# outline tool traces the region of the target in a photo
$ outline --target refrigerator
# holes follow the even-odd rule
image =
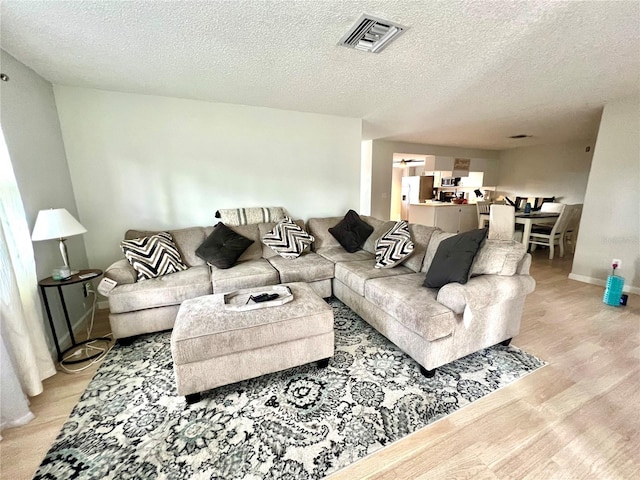
[[[401,220],[408,220],[409,212],[409,205],[412,203],[422,203],[433,198],[434,180],[434,176],[407,176],[402,178]]]

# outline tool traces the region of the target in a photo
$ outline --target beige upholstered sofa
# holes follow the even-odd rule
[[[424,288],[423,283],[440,242],[452,235],[437,228],[414,224],[409,226],[415,249],[412,255],[401,265],[388,269],[375,269],[375,240],[395,224],[364,216],[365,221],[375,228],[361,250],[351,254],[344,250],[327,229],[340,221],[341,217],[308,220],[308,229],[315,237],[315,252],[335,262],[333,294],[421,365],[425,374],[431,375],[435,368],[479,350],[500,343],[507,344],[519,331],[525,297],[535,289],[535,281],[529,274],[531,257],[518,242],[486,241],[476,257],[470,273],[491,272],[496,273],[472,276],[466,284],[450,283],[439,289]]]
[[[353,253],[347,252],[329,232],[343,217],[309,219],[305,227],[315,238],[312,250],[293,260],[282,258],[260,241],[261,236],[272,228],[274,223],[229,227],[254,241],[233,267],[223,270],[210,267],[193,252],[211,232],[212,227],[199,227],[170,231],[189,269],[159,278],[137,282],[135,272],[125,259],[120,260],[106,270],[105,275],[119,283],[109,294],[111,328],[118,339],[172,328],[181,302],[198,296],[246,288],[301,281],[306,282],[322,297],[334,295],[420,364],[428,376],[438,367],[475,351],[509,340],[518,333],[525,297],[535,289],[535,282],[529,274],[531,258],[517,242],[486,241],[477,256],[471,271],[472,276],[466,284],[450,283],[439,289],[424,288],[423,282],[440,242],[451,235],[436,228],[413,224],[409,226],[415,247],[414,252],[402,265],[387,269],[375,269],[375,241],[395,223],[361,216],[374,230],[361,249]],[[124,236],[129,239],[155,233],[130,230]]]
[[[173,328],[180,304],[185,300],[213,293],[227,292],[238,289],[265,286],[291,282],[307,282],[320,297],[330,297],[334,266],[332,262],[313,252],[306,252],[294,260],[284,259],[260,241],[261,237],[275,226],[275,222],[228,227],[255,242],[240,256],[236,265],[228,269],[219,269],[208,265],[194,253],[197,248],[212,231],[214,227],[195,227],[169,231],[188,269],[153,279],[138,281],[136,272],[126,259],[121,259],[106,269],[105,276],[119,283],[108,295],[111,328],[115,338],[119,339]],[[144,237],[158,232],[130,230],[125,233],[125,239]]]

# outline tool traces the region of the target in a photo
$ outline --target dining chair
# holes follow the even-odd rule
[[[546,202],[541,205],[540,212],[551,213],[560,213],[563,209],[565,205],[566,204],[560,203]]]
[[[555,197],[536,197],[532,209],[534,211],[540,211],[543,204],[546,203],[551,203],[555,202]]]
[[[562,203],[546,202],[541,205],[540,212],[543,213],[560,213],[564,208],[565,204]],[[551,222],[547,223],[539,223],[534,225],[531,232],[544,233],[549,234],[553,227],[555,222]]]
[[[527,202],[528,202],[528,197],[524,197],[516,196],[515,205],[514,205],[517,210],[524,210]]]
[[[476,204],[477,210],[478,228],[484,228],[483,221],[480,216],[482,214],[489,214],[490,212],[490,208],[491,202],[487,201],[477,201]]]
[[[510,205],[490,205],[490,216],[488,238],[490,240],[513,240],[515,231],[515,208]]]
[[[570,243],[572,248],[572,252],[575,252],[575,245],[577,237],[577,232],[582,214],[583,204],[575,204],[573,209],[571,218],[569,218],[565,232],[563,237],[565,244],[565,249]]]
[[[555,205],[560,205],[560,210],[558,218],[549,231],[539,227],[532,229],[529,242],[531,246],[531,251],[535,250],[537,245],[549,246],[549,258],[551,261],[554,257],[554,248],[557,243],[560,249],[560,257],[564,257],[564,237],[569,220],[574,216],[578,206],[574,205],[554,204]]]

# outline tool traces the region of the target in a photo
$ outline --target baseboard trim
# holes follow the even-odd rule
[[[594,285],[605,287],[606,281],[600,279],[571,273],[568,277],[570,279]],[[640,295],[640,288],[632,286],[625,285],[623,289],[624,293],[630,293]]]

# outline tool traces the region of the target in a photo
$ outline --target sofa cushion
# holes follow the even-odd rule
[[[407,260],[403,262],[403,265],[409,268],[415,272],[420,272],[422,267],[427,247],[434,232],[438,231],[437,227],[428,226],[416,224],[409,224],[409,229],[414,246],[414,250],[411,256]]]
[[[214,227],[212,232],[196,250],[196,254],[203,259],[209,264],[221,269],[226,269],[232,267],[242,254],[254,241],[243,236],[227,227],[224,223],[220,222]]]
[[[430,267],[441,241],[454,236],[457,234],[442,231],[437,227],[433,232],[430,238],[426,248],[423,262],[422,267],[420,271],[426,273]]]
[[[215,267],[211,267],[211,283],[213,287],[213,293],[222,293],[236,290],[246,288],[274,285],[280,283],[279,275],[277,271],[267,260],[261,259],[239,262],[231,268],[227,269],[219,269]]]
[[[414,252],[414,245],[409,231],[407,222],[402,220],[396,223],[376,241],[376,261],[375,268],[392,268],[398,266],[408,258]]]
[[[483,228],[462,233],[442,241],[439,246],[428,271],[425,278],[424,286],[430,288],[439,288],[449,283],[455,282],[464,284],[468,281],[471,265],[482,243],[485,239],[487,234],[487,228]]]
[[[470,274],[471,277],[484,274],[507,275],[507,276],[514,275],[520,262],[526,253],[526,248],[522,243],[511,240],[486,240],[479,250],[472,264]]]
[[[111,291],[108,298],[110,313],[114,314],[180,304],[184,300],[212,293],[212,290],[208,266],[202,265],[172,274],[131,284],[125,284],[119,285]]]
[[[307,222],[307,231],[314,236],[315,240],[313,246],[314,252],[321,248],[340,246],[340,244],[334,236],[330,234],[328,229],[333,227],[339,223],[344,217],[326,217],[324,218],[310,218]]]
[[[397,223],[394,221],[382,221],[374,217],[362,216],[361,217],[363,220],[374,228],[374,230],[369,236],[363,245],[362,249],[371,253],[375,255],[376,251],[376,243],[380,237],[393,227]]]
[[[335,263],[349,261],[368,260],[372,260],[376,257],[371,253],[364,250],[359,250],[352,253],[347,252],[343,247],[338,245],[339,246],[327,247],[323,247],[319,249],[316,249],[316,253]]]
[[[362,220],[358,214],[353,210],[349,210],[341,222],[333,227],[329,228],[329,232],[334,236],[347,252],[352,253],[361,248],[367,239],[373,232],[374,228]]]
[[[374,261],[370,260],[358,261],[340,262],[335,264],[335,278],[363,297],[365,293],[365,283],[372,279],[413,273],[413,271],[402,265],[391,269],[383,269],[375,268]]]
[[[166,232],[160,232],[160,233],[146,237],[129,240],[122,240],[120,246],[126,258],[136,271],[138,280],[145,280],[185,270],[189,267],[183,261],[170,233]]]
[[[294,259],[300,256],[305,249],[311,246],[315,238],[289,218],[285,217],[274,226],[273,229],[262,235],[262,243],[268,246],[284,259]]]
[[[451,334],[456,326],[456,316],[449,308],[436,301],[437,289],[425,289],[422,285],[425,277],[425,273],[412,273],[410,274],[368,280],[365,285],[365,298],[382,310],[393,317],[404,326],[429,341],[433,341]]]
[[[189,267],[205,265],[207,263],[196,255],[195,251],[200,244],[204,241],[211,229],[207,233],[204,227],[191,227],[187,228],[174,230],[168,230],[172,237],[174,242],[180,253],[184,263]],[[148,236],[159,233],[158,231],[128,230],[125,234],[125,240],[133,239]]]
[[[315,253],[314,252],[305,253],[294,259],[289,259],[278,256],[270,257],[268,260],[271,264],[279,273],[281,283],[296,282],[311,282],[333,278],[334,274],[334,263]]]

